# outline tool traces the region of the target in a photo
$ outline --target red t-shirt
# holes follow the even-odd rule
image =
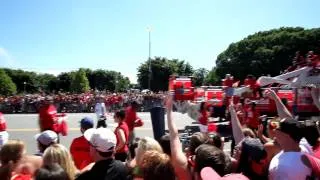
[[[129,130],[129,131],[133,131],[134,127],[139,127],[143,125],[143,124],[142,120],[138,117],[137,118],[136,112],[130,105],[126,110],[126,117],[125,122],[127,123]]]
[[[125,141],[126,141],[124,146],[122,147],[124,148],[122,148],[115,153],[122,153],[127,152],[129,151],[128,144],[129,130],[128,126],[126,122],[122,122],[120,123],[119,123],[117,128],[116,128],[114,132],[116,136],[117,142],[117,146],[118,146],[120,141],[120,137],[118,136],[117,132],[119,129],[123,130],[125,137]]]
[[[39,115],[39,121],[41,131],[48,130],[52,130],[56,132],[58,131],[57,112],[57,111],[54,105],[45,105],[40,108]]]
[[[228,87],[232,87],[233,85],[233,79],[224,79],[223,81],[223,85]]]
[[[204,111],[200,112],[201,114],[198,120],[200,123],[200,124],[205,125],[209,124],[208,123],[208,115],[206,110],[202,110]]]
[[[247,118],[247,123],[248,127],[252,128],[257,129],[260,124],[259,119],[260,114],[259,113],[257,110],[254,110],[254,111],[250,108],[248,108],[247,111],[247,115],[246,120]]]
[[[248,86],[252,89],[255,89],[256,87],[256,80],[255,79],[247,78],[246,78],[244,82],[244,85]]]
[[[85,136],[81,136],[79,137],[74,139],[71,144],[70,148],[70,152],[72,156],[76,167],[81,170],[92,162],[93,162],[91,157],[90,154],[90,145],[88,141],[83,137]]]
[[[0,111],[0,133],[2,131],[6,131],[7,127],[7,126],[6,122],[2,113]]]

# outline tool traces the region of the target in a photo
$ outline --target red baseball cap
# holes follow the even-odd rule
[[[202,179],[203,180],[248,180],[250,179],[245,176],[241,174],[232,174],[226,175],[222,177],[214,170],[210,167],[206,167],[202,169],[200,174]]]

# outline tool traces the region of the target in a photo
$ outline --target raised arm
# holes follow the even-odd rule
[[[236,112],[234,106],[233,102],[231,101],[229,108],[229,111],[231,116],[231,120],[232,130],[233,136],[235,140],[235,144],[238,144],[245,137],[242,131],[242,128]]]
[[[179,179],[191,179],[191,176],[189,171],[188,170],[188,163],[186,155],[183,152],[182,145],[179,138],[178,131],[178,130],[172,118],[172,110],[173,100],[171,95],[168,95],[166,102],[167,112],[167,122],[169,130],[170,142],[171,154],[172,162],[176,170],[180,172],[176,174],[184,175],[182,176],[184,177],[179,177]]]
[[[293,118],[292,114],[290,112],[282,102],[281,100],[273,90],[269,89],[268,88],[265,92],[265,96],[266,96],[275,101],[276,106],[278,114],[281,119],[286,118]]]

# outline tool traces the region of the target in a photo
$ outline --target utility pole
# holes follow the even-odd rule
[[[152,28],[148,27],[149,43],[149,53],[148,64],[149,68],[148,66],[149,73],[148,80],[148,89],[151,90],[151,80],[152,76],[151,61],[151,29]]]

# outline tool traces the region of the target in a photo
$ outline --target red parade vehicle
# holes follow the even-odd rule
[[[195,95],[191,77],[177,76],[171,76],[169,80],[169,92],[173,94],[176,101],[177,100],[194,100]]]

